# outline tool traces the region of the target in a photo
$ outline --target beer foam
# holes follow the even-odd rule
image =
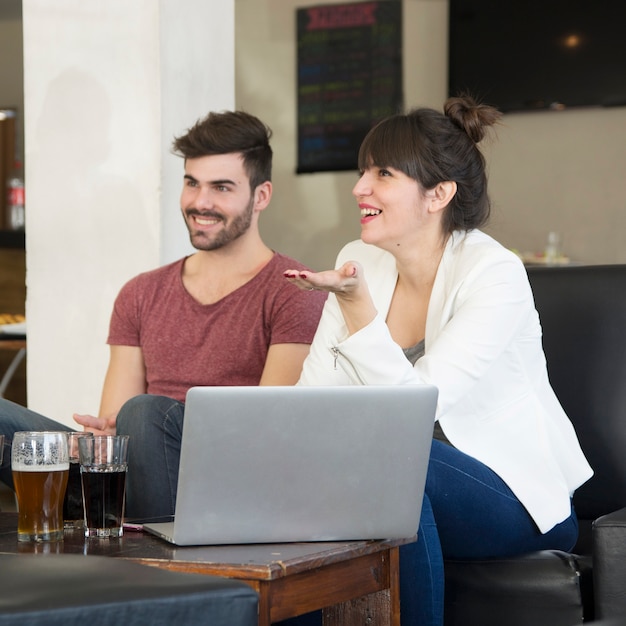
[[[56,464],[46,465],[29,464],[22,462],[14,462],[12,464],[12,470],[22,472],[52,472],[69,470],[69,462]]]

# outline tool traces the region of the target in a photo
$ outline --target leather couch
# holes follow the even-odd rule
[[[446,561],[445,626],[568,626],[602,619],[602,624],[623,623],[626,612],[626,265],[603,266],[529,267],[528,272],[543,330],[543,339],[549,375],[553,388],[576,430],[582,447],[596,474],[575,492],[574,501],[580,524],[579,542],[571,553],[553,550],[521,555],[517,558],[476,561]]]
[[[28,554],[9,555],[0,553],[0,625],[57,626],[156,626],[160,625],[193,626],[204,624],[215,626],[256,626],[258,601],[257,593],[245,583],[217,577],[168,571],[109,557],[57,554],[36,555]]]

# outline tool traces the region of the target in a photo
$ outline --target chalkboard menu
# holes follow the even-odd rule
[[[315,6],[297,10],[298,60],[297,98],[298,110],[298,173],[357,169],[358,148],[365,135],[375,122],[402,110],[402,17],[400,0],[377,1]]]

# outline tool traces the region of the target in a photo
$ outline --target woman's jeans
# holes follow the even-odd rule
[[[507,557],[526,552],[547,549],[572,550],[578,535],[578,523],[572,508],[572,515],[545,534],[541,534],[525,509],[502,480],[491,470],[475,459],[444,443],[433,440],[417,542],[400,547],[401,622],[407,625],[440,626],[443,622],[444,579],[443,558],[472,559],[496,557]]]

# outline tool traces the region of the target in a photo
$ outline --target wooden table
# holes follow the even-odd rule
[[[117,557],[171,570],[221,576],[244,581],[259,593],[259,625],[264,626],[322,608],[324,626],[352,626],[370,624],[377,626],[400,626],[399,585],[399,546],[414,541],[416,537],[396,540],[188,547],[177,547],[146,533],[128,532],[120,539],[85,539],[80,532],[67,531],[63,542],[40,544],[17,543],[17,513],[0,513],[0,553],[68,553]]]

